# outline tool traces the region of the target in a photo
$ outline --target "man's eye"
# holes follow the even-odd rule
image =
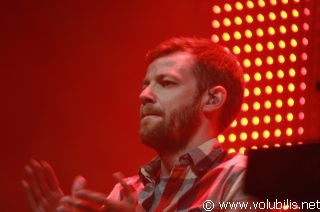
[[[172,81],[164,80],[159,83],[164,87],[175,85],[176,83]]]

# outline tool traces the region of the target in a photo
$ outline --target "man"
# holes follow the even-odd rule
[[[70,196],[64,196],[59,186],[52,168],[45,162],[33,161],[25,168],[30,180],[22,182],[32,211],[52,211],[54,207],[59,211],[194,211],[203,210],[203,203],[207,200],[211,200],[217,208],[218,202],[236,202],[251,200],[243,192],[243,181],[246,165],[244,156],[227,154],[219,145],[216,138],[235,118],[241,108],[244,87],[242,70],[234,56],[220,46],[213,43],[209,40],[192,38],[173,38],[162,43],[147,55],[148,67],[140,97],[141,104],[140,113],[140,136],[143,143],[157,151],[158,156],[141,168],[138,175],[125,179],[119,173],[114,176],[119,182],[108,196],[85,188],[85,180],[80,177],[76,179]]]

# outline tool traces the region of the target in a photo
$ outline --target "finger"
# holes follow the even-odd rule
[[[49,186],[51,190],[55,191],[59,191],[59,192],[63,193],[60,187],[60,185],[57,177],[53,169],[50,164],[43,160],[39,162],[40,163],[44,169],[45,176]]]
[[[25,166],[25,170],[29,183],[28,181],[28,186],[29,188],[32,193],[34,200],[38,203],[42,198],[40,188],[35,176],[34,170],[28,165]]]
[[[102,207],[102,205],[100,204],[96,204],[95,202],[89,201],[82,199],[77,198],[73,198],[69,196],[64,196],[66,197],[61,198],[60,203],[60,205],[64,205],[66,208],[70,208],[78,211],[78,210],[87,212],[88,211],[101,211]]]
[[[107,197],[107,196],[101,193],[92,191],[90,190],[84,189],[75,193],[75,197],[79,199],[83,199],[89,201],[91,201],[97,204],[101,204],[104,203]]]
[[[70,206],[62,205],[60,207],[59,205],[56,209],[56,212],[73,212],[74,211]]]
[[[87,183],[87,182],[85,178],[81,176],[77,176],[74,181],[72,187],[71,192],[73,196],[77,191],[78,191],[85,188]]]
[[[34,175],[36,179],[39,186],[40,190],[44,196],[48,196],[50,191],[49,188],[49,186],[45,176],[45,172],[43,168],[39,162],[33,159],[30,161],[31,167],[32,167],[34,171]]]
[[[113,176],[122,186],[126,196],[125,200],[131,203],[134,203],[134,198],[132,194],[132,190],[129,186],[125,181],[124,178],[125,178],[123,174],[121,172],[117,172],[113,174]]]
[[[37,204],[35,199],[34,199],[32,191],[29,184],[24,180],[21,181],[21,182],[25,196],[26,197],[29,208],[32,211],[36,211],[37,209]]]

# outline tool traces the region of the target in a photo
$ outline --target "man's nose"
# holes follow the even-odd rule
[[[148,86],[144,88],[140,94],[139,98],[140,98],[141,103],[144,105],[148,103],[154,103],[155,100],[154,95],[150,86]]]

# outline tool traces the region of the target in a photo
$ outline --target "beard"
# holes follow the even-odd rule
[[[167,120],[163,114],[163,119],[155,124],[151,127],[147,126],[140,126],[140,137],[143,143],[148,146],[154,149],[159,153],[170,152],[175,152],[184,148],[188,143],[191,137],[199,126],[200,122],[199,110],[200,112],[199,98],[200,97],[196,96],[191,104],[182,107],[173,111],[169,114]]]

